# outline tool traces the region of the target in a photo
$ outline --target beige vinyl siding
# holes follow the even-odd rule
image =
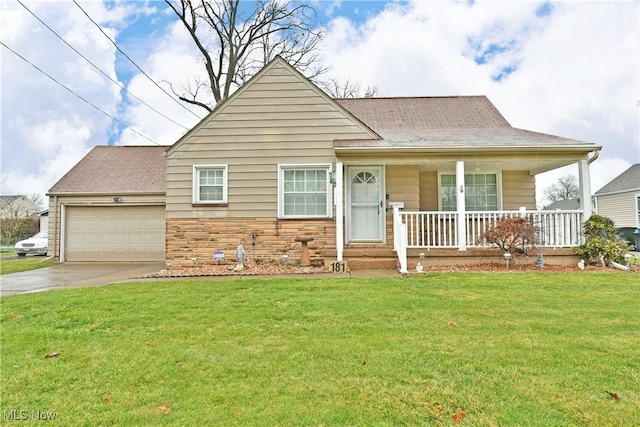
[[[420,194],[419,181],[419,174],[417,165],[407,165],[405,166],[394,165],[386,167],[385,171],[386,181],[386,192],[389,196],[388,202],[404,202],[404,206],[406,210],[417,210],[420,208],[419,201]]]
[[[438,211],[438,195],[437,172],[421,172],[419,176],[420,184],[420,211]]]
[[[597,206],[598,214],[610,218],[614,223],[616,227],[638,227],[637,220],[636,191],[630,192],[615,194],[600,196],[597,197]]]
[[[531,175],[528,171],[508,171],[502,171],[502,197],[504,210],[516,210],[522,207],[532,210],[536,210],[535,189],[535,176]]]
[[[370,138],[374,135],[362,124],[344,112],[306,80],[279,64],[276,63],[230,99],[169,152],[167,160],[167,218],[212,218],[277,217],[277,190],[278,164],[334,164],[336,160],[333,147],[333,139]],[[192,205],[193,165],[228,165],[228,206],[211,207]]]

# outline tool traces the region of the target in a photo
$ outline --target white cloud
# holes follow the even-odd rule
[[[5,48],[2,53],[2,174],[0,180],[0,188],[3,194],[43,194],[93,146],[107,142],[110,119],[62,87],[66,86],[104,111],[114,114],[119,100],[119,88],[100,76],[82,59],[17,2],[3,2],[1,41],[52,78],[50,78]],[[72,2],[25,2],[28,8],[62,37],[77,42],[76,47],[100,67],[115,77],[114,62],[115,49],[102,41],[103,37],[87,19],[82,20],[77,15],[79,11]],[[104,12],[101,3],[88,3],[98,21]]]
[[[196,124],[206,111],[197,107],[188,107],[195,115],[185,109],[184,105],[173,101],[144,75],[136,74],[128,85],[128,90],[135,94],[149,105],[158,106],[158,110],[179,124],[172,123],[161,115],[151,110],[146,106],[138,102],[128,104],[122,114],[134,128],[144,130],[144,134],[154,141],[161,145],[171,145],[190,128]],[[177,22],[168,28],[164,36],[156,42],[144,60],[143,65],[144,70],[169,93],[172,93],[168,83],[172,83],[178,92],[182,85],[188,85],[194,76],[202,73],[202,68],[199,64],[188,35],[182,24]],[[117,144],[126,145],[147,145],[152,143],[131,132],[124,132]],[[201,80],[206,77],[201,75]]]
[[[329,24],[324,58],[337,79],[361,82],[363,87],[378,86],[380,96],[488,95],[512,126],[592,142],[603,147],[600,157],[591,167],[592,190],[596,190],[640,159],[638,108],[640,64],[639,6],[638,2],[555,2],[550,8],[541,2],[427,2],[415,0],[407,6],[391,5],[383,13],[360,24],[337,18]],[[568,171],[577,176],[577,168],[570,167],[537,177],[539,191]],[[506,66],[514,69],[499,81],[495,78]],[[548,9],[540,17],[537,12],[542,6]]]
[[[390,2],[380,13],[380,2],[367,11],[367,2],[320,2],[315,4],[358,20],[337,17],[327,25],[328,34],[323,51],[325,62],[333,68],[333,77],[361,83],[361,87],[377,86],[381,96],[487,95],[513,126],[593,142],[604,147],[599,159],[592,165],[592,190],[596,190],[640,158],[638,120],[639,78],[639,4],[635,2],[555,2],[544,17],[536,13],[545,2],[436,2],[415,0],[411,2]],[[92,147],[113,140],[113,121],[54,83],[2,47],[2,166],[0,186],[1,193],[44,193]],[[2,2],[1,40],[79,94],[160,144],[172,144],[185,130],[133,100],[89,66],[25,11],[17,2]],[[167,80],[179,85],[188,82],[190,76],[203,72],[196,61],[190,39],[179,23],[167,27],[167,9],[155,2],[86,2],[82,6],[138,63],[156,81]],[[124,65],[115,48],[72,2],[26,2],[27,6],[108,74],[116,79],[116,64]],[[171,100],[129,64],[128,76],[118,76],[126,81],[131,92],[184,126],[193,126],[198,119]],[[118,144],[151,144],[147,140],[125,130],[116,139]],[[562,169],[538,177],[538,187],[563,174]],[[141,22],[148,33],[140,34],[127,31]],[[192,108],[202,118],[204,110]]]

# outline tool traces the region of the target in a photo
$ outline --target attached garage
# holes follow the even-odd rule
[[[165,260],[165,206],[132,206],[112,205],[110,206],[66,206],[64,217],[64,261],[100,262],[126,262],[139,261],[152,262]]]
[[[165,262],[166,186],[166,146],[96,146],[49,190],[49,254],[59,258],[60,262],[70,261],[95,262]]]

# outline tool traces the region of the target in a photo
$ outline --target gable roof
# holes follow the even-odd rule
[[[25,196],[17,195],[10,195],[8,196],[0,196],[0,209],[2,209],[10,205],[16,201],[17,200]]]
[[[575,198],[577,199],[561,200],[555,201],[542,209],[546,210],[576,210],[580,209],[580,198]]]
[[[96,146],[68,172],[49,190],[49,194],[80,193],[166,193],[166,160],[164,154],[167,148],[166,146]]]
[[[173,152],[198,131],[217,116],[223,112],[227,106],[231,104],[252,86],[264,76],[277,68],[283,68],[287,70],[301,82],[331,105],[354,123],[361,127],[363,131],[367,132],[372,139],[379,139],[380,137],[376,132],[365,124],[351,112],[333,99],[280,56],[277,56],[272,60],[227,98],[218,103],[214,109],[170,147],[166,150],[169,157]]]
[[[608,183],[595,193],[593,194],[599,196],[630,191],[640,191],[640,163],[633,165]]]
[[[484,96],[454,96],[448,97],[369,98],[355,99],[342,99],[336,100],[381,136],[383,140],[345,140],[335,141],[336,149],[363,148],[426,148],[437,149],[470,148],[512,147],[547,148],[551,147],[578,148],[588,151],[602,148],[590,143],[572,139],[514,128],[508,123],[493,104]]]
[[[32,206],[35,211],[39,210],[38,206],[33,203],[29,198],[24,195],[9,195],[7,196],[0,196],[0,209],[4,209],[10,206],[16,202],[20,201],[25,204]]]

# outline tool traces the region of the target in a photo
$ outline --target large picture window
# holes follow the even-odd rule
[[[467,211],[494,211],[499,209],[499,176],[495,173],[487,173],[483,174],[465,174],[465,206]],[[441,210],[446,211],[455,211],[457,208],[456,178],[455,174],[440,174],[440,202]]]
[[[279,217],[286,218],[331,217],[331,193],[332,187],[329,181],[330,165],[280,165],[279,170]]]
[[[199,204],[212,204],[227,203],[227,165],[204,165],[202,166],[194,166],[193,203]]]

